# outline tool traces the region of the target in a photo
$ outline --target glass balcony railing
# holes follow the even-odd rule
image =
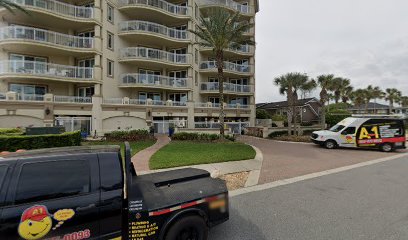
[[[243,85],[228,83],[224,83],[224,92],[243,93],[251,93],[252,91],[252,87],[249,85]],[[205,83],[201,83],[201,90],[204,91],[213,91],[218,92],[219,90],[219,83],[215,82],[207,82]]]
[[[188,7],[174,4],[161,0],[119,0],[118,3],[120,7],[127,6],[135,5],[139,5],[158,9],[175,15],[179,15],[184,16],[188,15]]]
[[[137,21],[131,21],[121,22],[119,25],[119,31],[122,32],[143,32],[152,33],[154,34],[179,40],[188,40],[188,31],[184,30],[179,30],[172,28],[166,27],[166,26],[150,22],[143,21],[139,21],[135,20]]]
[[[93,80],[93,68],[89,67],[82,67],[62,65],[54,64],[43,62],[34,61],[12,60],[8,60],[4,61],[0,61],[0,74],[26,74],[36,76],[40,76],[55,77],[71,79],[89,80]]]
[[[200,6],[217,5],[221,5],[232,9],[240,12],[244,14],[249,14],[253,13],[252,8],[247,5],[238,3],[234,1],[230,0],[200,0],[198,1],[200,5]]]
[[[240,47],[236,48],[230,47],[226,50],[224,51],[230,51],[240,53],[246,54],[250,54],[251,52],[251,46],[247,45],[241,45]],[[207,47],[202,47],[203,50],[212,50],[211,48]]]
[[[24,7],[32,7],[49,11],[50,12],[76,18],[86,19],[90,19],[94,18],[94,9],[91,7],[77,6],[69,4],[54,0],[9,0],[13,3],[20,5]]]
[[[123,60],[130,59],[140,59],[155,60],[157,61],[177,64],[186,64],[190,63],[190,55],[188,54],[178,54],[156,49],[140,47],[128,47],[130,48],[125,48],[120,50],[120,56]]]
[[[55,97],[54,95],[54,102],[63,103],[92,103],[92,97],[88,97],[74,96],[60,96],[56,95]]]
[[[9,26],[0,28],[0,41],[5,40],[30,40],[38,42],[42,42],[66,47],[89,49],[94,47],[94,39],[89,37],[81,37],[64,34],[59,33],[30,27],[18,26]]]
[[[120,80],[120,85],[129,86],[136,86],[140,85],[145,86],[162,87],[181,88],[185,88],[188,86],[187,83],[188,78],[176,78],[159,75],[143,74],[131,73],[129,74],[125,74],[121,75]]]
[[[250,73],[251,71],[251,69],[249,65],[244,64],[242,65],[230,62],[226,62],[225,60],[223,69],[229,71],[243,73]],[[200,63],[200,69],[206,70],[207,69],[216,69],[216,62],[214,61],[205,61]]]

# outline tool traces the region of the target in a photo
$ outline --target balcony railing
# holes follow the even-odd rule
[[[189,7],[176,5],[162,0],[119,0],[118,3],[120,7],[132,5],[138,5],[156,8],[172,14],[177,15],[186,16],[188,13],[188,8]]]
[[[125,48],[120,50],[120,57],[125,60],[128,59],[143,59],[154,60],[164,62],[179,64],[188,64],[190,59],[190,55],[188,54],[177,54],[160,50],[150,48],[138,47],[128,47],[130,48]]]
[[[93,78],[93,68],[89,67],[81,67],[61,65],[35,61],[13,60],[8,60],[4,61],[0,61],[0,74],[25,74],[42,76],[53,77],[58,77],[71,79],[92,80]]]
[[[27,40],[31,40],[39,42],[43,42],[62,46],[76,48],[87,48],[85,49],[93,48],[94,44],[94,39],[89,37],[81,37],[64,34],[59,33],[30,27],[18,26],[9,26],[7,27],[0,28],[0,40],[18,39]]]
[[[139,21],[135,20],[137,21],[131,21],[121,22],[119,25],[119,30],[122,32],[146,32],[164,36],[167,37],[179,40],[188,40],[188,31],[184,30],[179,30],[172,28],[167,27],[163,25],[158,24],[144,21]]]
[[[44,95],[36,94],[22,94],[18,93],[17,96],[17,100],[24,101],[44,101]]]
[[[58,95],[54,96],[54,102],[63,103],[92,103],[92,97],[88,97],[72,96],[56,96]]]
[[[228,62],[224,61],[224,65],[223,69],[229,71],[243,73],[250,73],[251,71],[251,69],[249,65],[245,65],[245,64],[242,65],[230,62]],[[205,61],[200,63],[200,69],[206,70],[207,69],[216,69],[216,62],[214,61]]]
[[[231,0],[199,0],[199,4],[202,6],[211,5],[222,5],[240,12],[246,14],[250,14],[253,12],[251,8],[251,7],[236,2]]]
[[[220,104],[218,103],[208,103],[196,102],[195,105],[196,108],[220,108]],[[235,108],[244,109],[248,109],[250,108],[249,105],[236,104],[232,103],[227,103],[229,104],[225,104],[225,109],[237,109]]]
[[[187,82],[188,78],[176,78],[159,75],[143,74],[131,73],[129,74],[122,74],[120,78],[120,85],[129,86],[135,86],[139,85],[150,86],[162,87],[181,88],[186,88],[187,86]]]
[[[171,106],[180,107],[185,107],[187,106],[187,102],[181,101],[168,101],[162,100],[142,99],[138,99],[118,98],[106,98],[108,99],[103,99],[103,103],[105,104],[120,105],[140,105],[145,106],[143,105],[156,106],[164,106],[173,107]]]
[[[237,48],[230,47],[226,50],[234,52],[247,54],[251,53],[251,47],[248,45],[242,45],[238,48]],[[203,47],[202,50],[212,50],[212,49],[207,47]]]
[[[252,92],[252,88],[251,85],[243,85],[228,83],[224,83],[224,92],[244,93],[250,93]],[[201,90],[204,91],[214,91],[218,92],[219,90],[219,83],[215,82],[207,82],[205,83],[201,83]]]
[[[92,19],[94,16],[94,8],[90,7],[77,6],[69,4],[54,0],[9,0],[13,3],[15,3],[24,7],[33,7],[46,10],[53,13],[59,14],[76,18],[88,19]]]

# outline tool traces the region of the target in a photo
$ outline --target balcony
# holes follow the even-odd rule
[[[23,16],[27,14],[17,12],[15,17],[18,19],[23,17],[29,20],[33,21],[33,19],[51,23],[54,27],[66,25],[67,21],[79,23],[83,23],[87,24],[96,22],[95,9],[91,7],[78,6],[62,2],[55,0],[10,0],[11,2],[19,5],[23,7],[30,12],[30,16]],[[2,14],[8,14],[8,16],[13,17],[13,15],[6,12]]]
[[[188,67],[191,63],[190,54],[177,54],[161,50],[151,48],[137,47],[131,47],[125,48],[120,50],[120,62],[133,62],[137,63],[141,67],[146,67],[150,68],[155,67],[163,67],[164,64],[167,67]],[[142,66],[143,62],[145,64]]]
[[[163,100],[143,99],[130,99],[126,97],[124,98],[109,98],[103,99],[103,103],[107,105],[135,105],[142,106],[171,107],[187,107],[187,102],[182,102],[169,100],[165,101]]]
[[[58,55],[62,53],[70,55],[74,52],[81,54],[88,54],[91,52],[95,52],[94,45],[94,38],[74,36],[46,30],[29,27],[19,26],[9,26],[7,27],[0,28],[0,45],[6,50],[12,52],[19,52],[17,51],[29,52],[35,54],[42,54],[45,52],[52,54],[54,53]]]
[[[240,94],[245,94],[243,95],[253,94],[253,89],[251,85],[243,85],[228,83],[224,83],[224,93],[229,94],[227,93]],[[201,83],[201,89],[200,87],[201,92],[212,93],[216,92],[217,94],[219,91],[219,83],[215,82],[207,82],[205,83]]]
[[[176,78],[158,75],[157,75],[131,73],[129,74],[125,74],[121,75],[120,80],[120,84],[119,82],[120,87],[141,87],[149,88],[172,89],[178,90],[183,89],[188,89],[188,78]]]
[[[231,47],[227,49],[224,50],[224,57],[228,58],[232,58],[237,56],[235,55],[248,56],[252,56],[254,55],[254,51],[252,47],[253,46],[246,45],[242,45],[238,48],[235,48]],[[212,54],[213,54],[213,49],[208,47],[201,47],[200,51],[203,53]]]
[[[224,61],[224,66],[223,68],[225,73],[229,73],[239,75],[250,75],[252,74],[250,66],[245,64],[242,65],[230,62]],[[205,61],[200,63],[200,68],[201,72],[217,72],[216,62],[214,61]]]
[[[0,94],[1,97],[0,100],[5,101],[13,101],[34,102],[44,102],[65,103],[90,104],[92,103],[92,97],[67,96],[61,96],[49,94],[42,95],[40,94],[25,94],[13,92],[7,92],[9,93]]]
[[[177,44],[177,46],[184,45],[188,44],[190,40],[189,37],[189,32],[186,30],[179,30],[172,28],[167,27],[163,25],[155,23],[143,21],[139,21],[131,21],[121,22],[119,25],[119,35],[126,37],[133,41],[144,42],[153,45],[163,45],[163,40],[166,41],[174,47],[174,44]]]
[[[137,16],[139,19],[150,20],[155,19],[163,23],[172,23],[183,21],[190,18],[190,7],[182,6],[170,3],[163,0],[118,0],[119,9],[126,14],[133,17]]]
[[[60,96],[56,95],[55,97],[54,95],[54,102],[57,103],[74,103],[91,104],[92,102],[92,97],[88,97],[72,96]]]
[[[94,69],[87,67],[81,67],[62,65],[54,64],[43,62],[28,61],[14,60],[7,60],[5,61],[0,61],[0,78],[18,78],[25,79],[29,78],[40,79],[55,80],[71,82],[95,82],[97,81],[93,78],[94,74]]]
[[[247,5],[241,4],[231,0],[198,0],[198,2],[201,8],[218,7],[223,7],[229,9],[233,11],[237,11],[245,15],[252,15],[255,13],[254,9],[253,9]]]

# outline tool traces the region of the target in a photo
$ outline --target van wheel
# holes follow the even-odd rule
[[[393,145],[389,143],[385,143],[380,146],[381,151],[386,152],[392,152],[393,150]]]
[[[208,227],[206,223],[203,218],[199,216],[194,215],[190,216],[183,217],[173,224],[166,234],[165,240],[208,240]]]
[[[328,149],[332,149],[336,148],[337,145],[335,141],[331,140],[328,140],[324,142],[324,147]]]

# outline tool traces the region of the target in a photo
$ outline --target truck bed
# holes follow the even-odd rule
[[[134,181],[130,189],[129,198],[130,201],[135,201],[140,199],[141,195],[144,200],[143,209],[148,211],[157,210],[174,206],[180,204],[197,200],[228,192],[224,184],[219,184],[224,181],[220,179],[213,179],[207,171],[191,168],[187,168],[185,169],[175,170],[138,176],[136,181]]]

